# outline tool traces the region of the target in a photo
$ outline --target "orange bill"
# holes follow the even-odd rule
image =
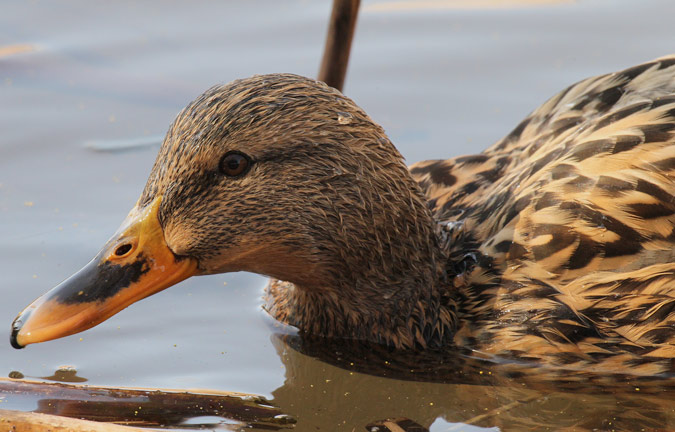
[[[133,303],[171,286],[197,273],[197,261],[191,258],[176,257],[167,245],[158,218],[158,212],[161,196],[143,208],[134,208],[130,213],[118,231],[95,258],[78,272],[30,304],[15,320],[12,325],[11,344],[16,348],[22,348],[29,344],[51,340],[84,331],[100,323]]]

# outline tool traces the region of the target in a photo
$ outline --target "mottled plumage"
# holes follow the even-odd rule
[[[619,72],[587,79],[564,90],[539,107],[510,134],[480,155],[417,163],[410,168],[429,200],[437,220],[462,222],[462,230],[452,248],[459,256],[471,248],[480,256],[478,265],[457,284],[461,307],[460,320],[463,324],[455,336],[456,342],[491,354],[564,366],[618,370],[628,369],[637,374],[672,372],[675,353],[675,65],[675,57],[668,57]]]

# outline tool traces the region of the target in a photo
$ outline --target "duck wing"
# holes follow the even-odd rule
[[[490,352],[564,364],[602,363],[614,369],[629,364],[647,374],[673,370],[673,363],[660,360],[675,358],[675,135],[675,57],[670,56],[614,73],[583,80],[559,93],[529,115],[509,135],[479,155],[414,164],[410,170],[426,194],[437,219],[463,221],[465,239],[460,245],[475,244],[483,258],[467,280],[465,310],[475,330],[466,330],[473,343]]]

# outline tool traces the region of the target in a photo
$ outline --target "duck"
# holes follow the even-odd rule
[[[270,276],[263,301],[265,310],[278,321],[297,328],[303,337],[363,341],[409,352],[464,347],[480,356],[561,368],[652,375],[675,373],[675,56],[668,56],[617,72],[586,79],[558,93],[526,117],[512,132],[480,154],[420,162],[408,166],[383,129],[353,101],[325,83],[293,74],[258,75],[210,88],[184,108],[170,126],[140,198],[119,229],[87,266],[28,306],[12,323],[11,344],[16,348],[73,334],[95,326],[133,303],[195,275],[245,271]]]

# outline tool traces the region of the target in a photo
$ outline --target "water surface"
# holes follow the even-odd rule
[[[159,141],[179,109],[211,85],[258,73],[287,72],[316,76],[330,5],[327,1],[181,2],[72,2],[3,2],[0,26],[0,317],[8,339],[11,320],[28,303],[84,265],[115,230],[139,196],[156,154]],[[55,371],[65,365],[76,369],[78,377],[96,385],[215,389],[264,395],[297,420],[296,431],[364,430],[367,423],[392,417],[406,417],[434,431],[582,429],[667,430],[675,428],[673,392],[641,396],[630,382],[580,391],[528,384],[515,380],[420,380],[413,377],[379,377],[298,352],[274,334],[279,331],[259,306],[265,278],[246,273],[193,278],[135,305],[89,332],[15,351],[8,343],[0,344],[0,376],[16,372],[36,379],[63,379]],[[357,101],[387,132],[409,162],[478,152],[509,132],[530,110],[564,87],[583,78],[628,67],[675,51],[672,23],[675,4],[668,0],[592,0],[473,8],[465,2],[421,2],[425,7],[410,7],[410,2],[365,1],[357,30],[345,93]],[[34,410],[35,401],[2,396],[0,408]]]

